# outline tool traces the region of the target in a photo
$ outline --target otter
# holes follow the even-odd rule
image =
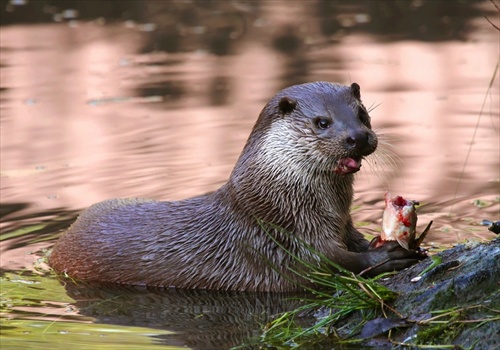
[[[291,271],[297,268],[297,258],[318,265],[320,255],[353,272],[358,273],[371,267],[370,275],[406,268],[422,258],[418,253],[389,244],[374,248],[353,225],[350,212],[353,195],[354,174],[360,169],[362,160],[377,149],[377,137],[371,127],[370,116],[361,101],[360,86],[355,83],[348,86],[325,82],[314,82],[289,87],[277,93],[263,109],[227,182],[213,193],[173,202],[144,199],[112,199],[93,205],[83,212],[71,227],[57,241],[49,258],[49,264],[55,271],[83,281],[164,287],[245,291],[285,292],[300,290],[306,282]]]

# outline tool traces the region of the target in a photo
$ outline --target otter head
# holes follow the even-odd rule
[[[362,159],[374,152],[377,146],[377,135],[371,130],[370,118],[366,109],[361,102],[359,84],[353,83],[350,87],[324,82],[315,82],[292,86],[283,90],[273,97],[261,114],[254,130],[265,141],[256,143],[264,145],[261,149],[267,150],[272,149],[271,153],[275,159],[281,155],[286,164],[291,166],[298,165],[303,168],[334,172],[339,175],[346,175],[354,173],[360,170]]]

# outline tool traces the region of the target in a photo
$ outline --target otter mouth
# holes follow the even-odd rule
[[[335,169],[334,170],[335,173],[343,175],[351,174],[356,172],[360,170],[361,166],[361,159],[356,159],[348,157],[349,158],[344,158],[339,160]]]

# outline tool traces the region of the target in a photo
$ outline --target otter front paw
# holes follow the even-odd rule
[[[363,253],[366,256],[369,266],[359,273],[362,275],[372,277],[382,273],[402,270],[415,264],[421,260],[427,257],[427,252],[419,248],[414,250],[408,250],[401,247],[397,241],[387,241],[382,245],[377,247],[376,245],[371,244],[368,250]]]

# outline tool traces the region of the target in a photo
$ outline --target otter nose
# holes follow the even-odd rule
[[[369,134],[368,132],[363,130],[358,130],[360,131],[351,131],[347,136],[345,140],[346,143],[349,148],[360,151],[364,149],[368,146],[369,140]]]

